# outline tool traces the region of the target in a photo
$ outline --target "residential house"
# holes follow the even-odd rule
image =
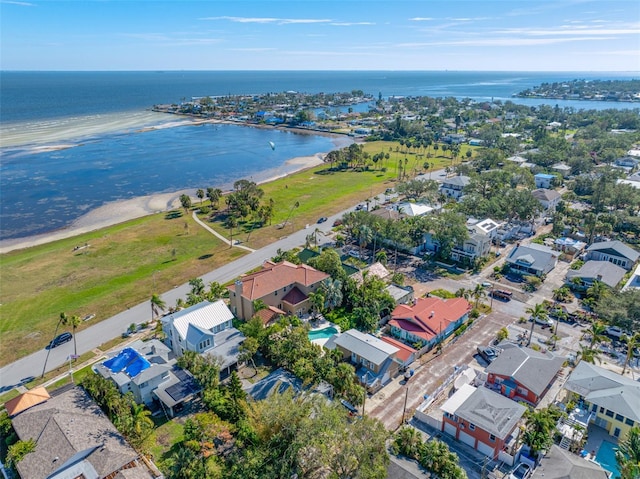
[[[153,391],[163,383],[170,379],[176,363],[176,357],[171,349],[158,340],[154,339],[146,342],[138,340],[127,347],[109,355],[107,359],[98,364],[93,366],[93,371],[104,378],[113,381],[121,394],[131,393],[136,403],[150,405],[155,399]]]
[[[550,352],[539,352],[526,347],[522,347],[512,343],[502,342],[499,347],[503,350],[499,356],[491,362],[486,369],[487,376],[486,386],[497,390],[503,395],[517,401],[525,401],[533,405],[537,404],[549,389],[563,366],[565,358],[556,356]]]
[[[566,164],[561,162],[553,165],[551,167],[552,170],[558,173],[564,178],[565,178],[570,175],[571,171],[571,167],[570,166]]]
[[[240,345],[245,339],[244,335],[232,325],[233,315],[222,299],[212,303],[207,300],[180,311],[166,315],[162,319],[162,325],[167,344],[177,356],[182,356],[185,351],[191,351],[216,357],[219,362],[221,379],[226,378],[237,367]]]
[[[463,298],[442,299],[438,297],[429,297],[427,298],[418,298],[414,305],[398,305],[391,314],[392,318],[389,323],[392,336],[399,338],[410,344],[422,344],[424,350],[429,349],[449,336],[461,325],[466,321],[472,308],[470,303]]]
[[[561,200],[561,195],[556,190],[540,188],[532,191],[531,193],[534,198],[538,200],[546,211],[554,211],[558,204]]]
[[[454,246],[451,251],[451,259],[458,262],[472,265],[476,259],[485,256],[490,252],[491,244],[491,238],[484,234],[480,234],[473,232],[463,242],[461,245]]]
[[[492,240],[497,237],[497,233],[501,226],[501,224],[490,218],[485,218],[487,219],[479,220],[471,219],[467,221],[467,226],[470,232],[474,232],[478,234],[489,236]]]
[[[518,155],[516,155],[506,158],[507,161],[510,161],[516,163],[522,164],[527,162],[527,159],[523,157]]]
[[[51,392],[51,396],[16,414],[12,420],[13,428],[21,441],[32,439],[36,444],[35,450],[27,454],[15,465],[22,479],[58,479],[79,478],[92,479],[125,477],[121,471],[128,470],[138,478],[154,478],[138,454],[126,441],[101,410],[82,388],[74,387]]]
[[[440,190],[443,194],[450,198],[459,199],[463,196],[464,190],[470,183],[470,178],[463,175],[453,177],[443,180]]]
[[[414,290],[412,286],[408,285],[404,286],[395,284],[389,284],[385,289],[394,300],[395,304],[405,304],[412,303],[414,299]]]
[[[541,458],[530,479],[609,479],[609,473],[602,468],[597,462],[587,460],[554,444],[549,449],[545,455]]]
[[[560,238],[556,238],[553,243],[554,248],[567,254],[573,256],[582,252],[586,246],[586,243],[572,238],[566,237],[562,237]]]
[[[582,360],[573,371],[564,385],[566,390],[576,394],[579,398],[579,408],[586,410],[589,414],[586,420],[586,424],[593,424],[606,430],[609,435],[618,438],[624,438],[632,427],[640,425],[640,383],[631,379]]]
[[[622,290],[623,291],[630,289],[640,289],[640,265],[638,265],[638,266],[634,272],[630,277],[623,287]]]
[[[534,243],[527,245],[519,245],[513,249],[510,255],[506,258],[506,262],[512,271],[521,274],[535,275],[540,277],[549,273],[556,266],[560,252],[555,251],[548,247]]]
[[[240,319],[247,320],[254,316],[254,301],[261,300],[267,305],[275,307],[288,314],[301,316],[310,310],[309,294],[314,292],[319,288],[321,283],[329,278],[328,274],[319,271],[307,265],[296,265],[286,261],[274,263],[267,260],[260,271],[243,276],[228,288],[230,292],[230,302],[233,313]]]
[[[640,253],[618,240],[613,241],[609,241],[593,243],[586,249],[586,260],[608,261],[629,271],[631,270],[640,257]]]
[[[569,270],[566,275],[566,283],[571,286],[577,289],[585,290],[592,286],[595,281],[599,281],[614,289],[625,276],[626,272],[622,267],[615,265],[607,261],[587,261],[577,270]],[[577,287],[576,279],[580,280],[581,286]]]
[[[497,459],[500,451],[506,451],[513,456],[520,430],[518,425],[527,408],[520,404],[483,387],[477,388],[468,384],[463,384],[441,407],[443,413],[441,430],[463,443],[493,459]]]
[[[371,392],[378,390],[398,374],[401,364],[396,355],[400,349],[370,334],[363,333],[355,329],[351,329],[333,337],[331,343],[327,342],[325,346],[334,347],[342,353],[344,359],[349,359],[356,367],[356,375],[361,383]]]
[[[634,169],[640,165],[640,158],[632,156],[626,156],[616,159],[614,162],[615,165],[621,167],[630,171]]]
[[[552,185],[553,180],[555,179],[555,175],[540,173],[534,176],[535,184],[536,188],[541,188],[550,189]]]
[[[397,204],[396,208],[398,212],[406,217],[413,217],[422,216],[426,214],[430,213],[436,210],[436,208],[422,203],[403,202]]]
[[[383,335],[379,338],[383,341],[399,349],[397,353],[396,352],[396,357],[400,363],[402,368],[405,368],[411,365],[417,358],[418,351],[402,342],[395,339],[386,335]]]

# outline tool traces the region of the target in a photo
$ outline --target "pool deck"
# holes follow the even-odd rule
[[[615,437],[609,435],[607,431],[601,427],[590,424],[588,428],[588,439],[583,449],[589,452],[587,458],[596,462],[596,457],[599,450],[602,445],[603,441],[606,441],[617,445],[618,441]],[[595,456],[592,455],[595,451]]]
[[[310,331],[316,331],[325,329],[329,327],[334,327],[340,333],[340,327],[335,324],[330,322],[323,317],[322,318],[314,322],[315,326],[310,329]],[[321,346],[325,345],[329,338],[320,338],[310,341],[314,344]],[[313,324],[310,321],[309,324]]]

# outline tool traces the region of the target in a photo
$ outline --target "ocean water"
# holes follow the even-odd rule
[[[468,72],[248,72],[2,72],[0,76],[0,226],[0,239],[32,236],[68,226],[84,214],[106,203],[157,193],[213,186],[225,189],[239,178],[258,180],[285,173],[293,168],[285,160],[329,151],[339,146],[329,138],[225,125],[179,126],[183,118],[148,111],[154,104],[178,102],[195,96],[279,92],[292,90],[309,93],[360,90],[375,96],[424,96],[506,100],[534,106],[545,102],[541,100],[511,98],[513,94],[541,83],[579,78],[621,79],[638,78],[638,73],[588,74],[584,73]],[[578,109],[637,108],[637,103],[550,101],[554,105]],[[268,148],[269,140],[277,144],[275,151]],[[160,129],[145,130],[151,126],[164,126]]]

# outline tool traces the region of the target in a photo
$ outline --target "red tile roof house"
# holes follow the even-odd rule
[[[267,261],[263,265],[263,269],[257,272],[243,276],[237,280],[234,285],[229,285],[231,310],[238,319],[250,320],[254,314],[253,302],[260,299],[267,305],[283,311],[287,314],[302,316],[310,310],[309,294],[316,291],[322,282],[328,279],[329,275],[304,264],[296,265],[286,261],[275,263]]]
[[[519,431],[518,424],[527,408],[484,387],[476,388],[466,383],[441,406],[443,412],[442,423],[442,431],[482,453],[494,459],[498,458],[499,454],[504,451],[508,456],[515,456]],[[509,458],[500,457],[504,460]]]
[[[503,348],[501,354],[486,368],[487,376],[486,386],[497,390],[503,395],[517,401],[524,401],[535,406],[549,389],[562,368],[565,358],[556,356],[549,352],[538,352],[526,347],[520,347],[514,344],[502,342],[499,347]]]
[[[414,305],[398,305],[392,313],[392,318],[389,322],[391,335],[399,338],[412,345],[418,343],[422,344],[421,352],[429,350],[439,342],[451,335],[455,330],[467,320],[472,307],[470,303],[463,298],[442,299],[437,297],[429,297],[427,298],[419,298]]]

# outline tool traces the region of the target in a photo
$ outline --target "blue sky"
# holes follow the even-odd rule
[[[446,70],[561,71],[640,71],[640,3],[636,0],[547,0],[461,1],[453,0],[375,1],[300,0],[296,1],[131,1],[117,0],[88,1],[0,0],[0,67],[5,70]]]

